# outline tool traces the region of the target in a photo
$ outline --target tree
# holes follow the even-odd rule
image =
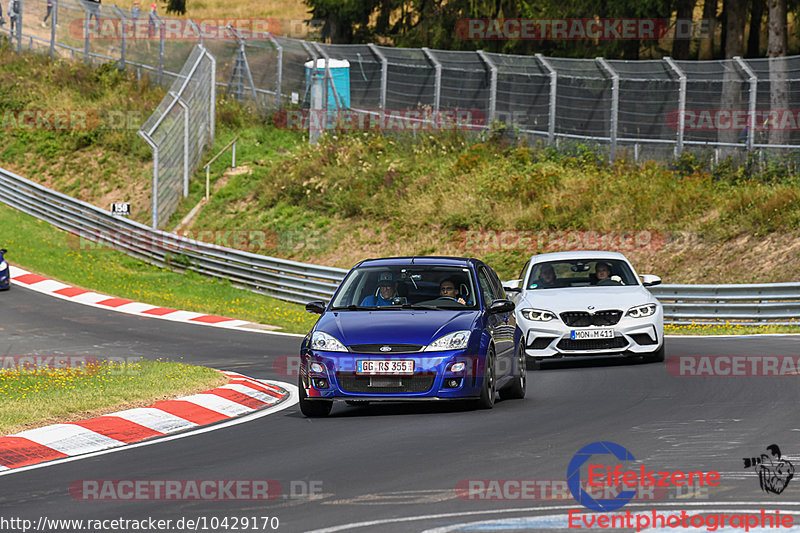
[[[717,23],[717,0],[705,0],[703,7],[703,19],[701,25],[704,33],[701,37],[700,45],[698,55],[698,59],[703,60],[709,60],[714,59],[714,42]]]
[[[691,41],[690,36],[682,35],[679,34],[682,21],[692,21],[694,8],[696,0],[680,0],[677,2],[676,21],[676,35],[673,41],[672,51],[671,55],[673,59],[685,60],[689,59],[689,53]],[[691,28],[691,24],[688,26]]]
[[[182,15],[186,14],[186,9],[185,0],[168,0],[166,11],[168,13],[174,13]]]
[[[744,31],[747,13],[746,2],[739,0],[724,0],[723,6],[724,14],[724,48],[725,58],[731,58],[742,55],[744,43]],[[741,89],[742,79],[737,66],[730,65],[725,70],[723,81],[720,105],[721,110],[730,111],[741,109]],[[724,128],[719,130],[719,138],[720,142],[737,143],[740,133],[732,128]]]
[[[768,0],[768,50],[770,78],[770,108],[775,111],[787,109],[789,99],[788,90],[786,61],[785,57],[787,53],[787,0]],[[769,128],[769,144],[785,144],[786,131],[776,128]]]
[[[761,30],[763,19],[765,4],[765,0],[752,0],[751,8],[749,29],[746,54],[746,57],[751,58],[760,57],[760,44]]]

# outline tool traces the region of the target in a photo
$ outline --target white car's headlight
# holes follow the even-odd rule
[[[465,349],[467,347],[470,335],[470,330],[461,330],[443,336],[435,340],[427,346],[425,347],[423,351],[439,351]]]
[[[337,339],[331,335],[320,331],[318,331],[313,333],[311,341],[311,348],[314,350],[341,352],[348,352],[347,348]]]
[[[552,320],[556,318],[555,314],[549,311],[536,309],[527,308],[520,310],[521,315],[527,320],[536,321],[541,321],[546,322]]]
[[[646,304],[631,308],[626,312],[626,316],[634,318],[641,318],[650,316],[654,314],[657,308],[656,304]]]

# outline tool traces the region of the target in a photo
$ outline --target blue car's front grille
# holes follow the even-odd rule
[[[418,393],[425,392],[431,389],[436,378],[436,374],[420,374],[397,376],[362,376],[349,373],[337,373],[337,380],[342,391],[356,393],[375,393],[379,394],[396,393]]]
[[[367,354],[383,354],[406,353],[415,353],[420,351],[425,346],[412,344],[401,344],[379,343],[377,344],[369,344],[349,345],[348,348],[351,352]]]

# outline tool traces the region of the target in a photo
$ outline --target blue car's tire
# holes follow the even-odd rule
[[[332,409],[333,401],[331,400],[309,400],[306,394],[304,385],[301,377],[299,377],[298,382],[300,410],[304,416],[311,418],[327,417]]]
[[[492,409],[495,403],[496,389],[496,383],[495,360],[493,349],[490,349],[487,355],[483,381],[482,382],[480,398],[476,402],[476,408],[481,409]]]
[[[526,356],[523,347],[520,345],[517,356],[517,374],[514,378],[511,383],[499,391],[499,394],[502,399],[524,399],[526,392],[527,373]]]

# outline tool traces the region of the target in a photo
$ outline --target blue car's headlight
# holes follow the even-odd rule
[[[555,319],[555,314],[549,311],[536,309],[527,308],[520,310],[520,313],[525,319],[533,321],[541,321],[546,322]]]
[[[4,261],[0,261],[0,272],[4,270],[8,267],[7,263]]]
[[[435,340],[425,347],[423,351],[439,351],[465,349],[467,347],[470,335],[470,330],[460,330],[443,336]]]
[[[626,312],[626,316],[633,318],[641,318],[653,315],[655,312],[657,307],[656,304],[647,304],[634,307],[630,309]]]
[[[312,350],[340,352],[348,352],[347,348],[337,339],[331,335],[320,331],[317,331],[313,333],[310,346]]]

